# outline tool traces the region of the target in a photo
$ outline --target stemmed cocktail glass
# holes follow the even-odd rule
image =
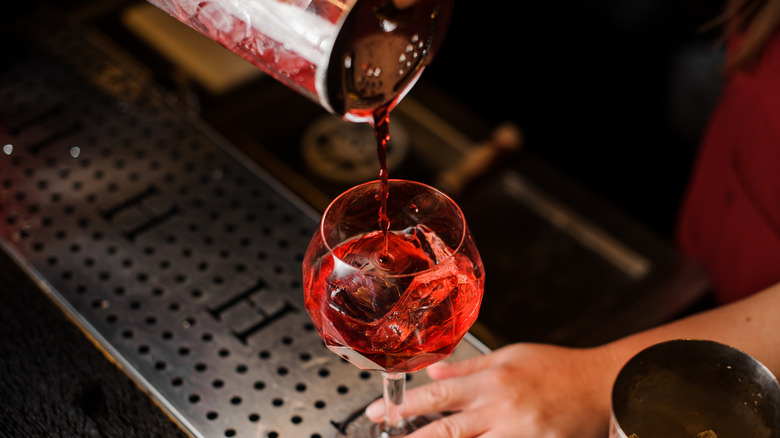
[[[359,185],[338,196],[325,211],[319,228],[310,242],[303,263],[305,306],[323,340],[330,350],[360,368],[382,372],[384,385],[385,419],[383,424],[364,423],[351,429],[348,436],[358,438],[403,437],[422,422],[404,418],[402,406],[406,373],[420,370],[448,356],[476,320],[484,288],[484,269],[460,208],[446,195],[425,184],[402,180],[390,180],[387,187],[385,215],[380,214],[383,196],[379,180]]]

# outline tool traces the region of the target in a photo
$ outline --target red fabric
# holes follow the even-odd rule
[[[780,32],[776,32],[766,49],[759,64],[753,69],[732,74],[727,78],[720,101],[711,118],[682,208],[678,228],[678,242],[683,251],[703,264],[710,272],[719,302],[729,302],[751,294],[780,281]],[[729,49],[740,43],[735,40]]]

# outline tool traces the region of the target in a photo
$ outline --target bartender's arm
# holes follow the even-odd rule
[[[603,438],[607,433],[609,419],[611,387],[621,367],[634,355],[645,348],[666,340],[685,338],[709,339],[733,346],[751,355],[766,365],[777,376],[780,372],[780,283],[744,300],[692,316],[597,347],[585,349],[575,349],[539,344],[516,344],[459,363],[434,365],[427,371],[436,382],[408,391],[406,401],[406,415],[411,416],[432,412],[453,411],[457,413],[432,423],[408,438],[463,438],[470,437],[493,438]],[[380,401],[369,406],[366,413],[375,421],[381,421],[382,410]]]

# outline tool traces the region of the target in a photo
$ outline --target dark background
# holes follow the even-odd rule
[[[528,0],[513,2],[470,3],[456,0],[450,31],[441,51],[422,79],[436,84],[458,100],[495,124],[508,119],[523,127],[527,147],[614,204],[639,219],[664,236],[671,239],[676,213],[704,123],[716,99],[720,84],[719,63],[723,53],[717,44],[718,31],[704,31],[702,27],[720,12],[722,2],[691,0],[603,0],[591,2],[573,1]]]

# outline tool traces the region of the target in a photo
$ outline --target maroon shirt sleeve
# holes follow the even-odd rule
[[[703,140],[682,207],[677,230],[678,243],[684,252],[701,263],[709,270],[719,301],[725,303],[744,297],[780,281],[780,32],[776,32],[755,68],[731,74],[727,79],[719,104],[713,114]],[[740,40],[734,40],[731,45],[731,50]]]

